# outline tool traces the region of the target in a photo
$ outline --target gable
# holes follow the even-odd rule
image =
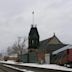
[[[62,44],[57,37],[53,37],[48,43],[49,44]]]
[[[51,52],[61,48],[64,46],[66,46],[66,44],[63,44],[55,35],[55,33],[53,36],[49,38],[42,41],[40,41],[39,50],[40,51],[45,51],[51,53]]]

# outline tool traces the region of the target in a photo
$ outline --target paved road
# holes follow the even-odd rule
[[[22,72],[20,71],[14,70],[10,68],[4,66],[0,64],[0,72]]]

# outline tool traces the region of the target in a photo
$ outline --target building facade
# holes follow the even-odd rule
[[[37,27],[32,25],[29,33],[28,40],[28,53],[25,54],[19,57],[22,57],[20,58],[22,62],[31,63],[56,63],[56,65],[59,60],[57,60],[58,55],[56,55],[54,56],[52,53],[57,50],[63,47],[67,46],[67,44],[62,43],[57,37],[55,34],[51,37],[42,41],[39,41],[40,37],[38,32]],[[63,52],[59,54],[61,56],[62,56]]]

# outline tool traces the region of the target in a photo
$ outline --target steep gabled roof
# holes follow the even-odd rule
[[[57,37],[55,34],[53,36],[45,40],[41,41],[42,43],[46,43],[47,42],[49,44],[63,44]]]
[[[34,27],[33,24],[30,30],[29,35],[29,36],[33,38],[34,37],[39,37],[39,33],[38,32],[37,27]]]
[[[51,52],[61,48],[67,45],[65,44],[64,44],[57,38],[55,34],[50,38],[45,40],[44,40],[40,42],[39,50],[41,51],[45,51],[51,53]]]
[[[48,43],[51,44],[63,44],[55,35],[54,36],[50,38]]]
[[[49,44],[41,45],[40,43],[39,50],[40,51],[45,51],[46,53],[50,53],[59,49],[67,45],[65,44]]]

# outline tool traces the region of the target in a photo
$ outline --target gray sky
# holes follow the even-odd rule
[[[71,33],[72,27],[72,0],[0,0],[0,51],[1,51],[5,50],[8,46],[12,45],[15,41],[16,39],[17,41],[17,37],[22,36],[22,37],[24,36],[28,36],[28,35],[30,28],[30,27],[32,23],[32,12],[34,9],[35,13],[35,25],[36,23],[39,31],[40,36],[40,40],[42,40],[50,37],[53,36],[53,33],[56,33],[57,37],[63,42],[68,44],[72,44],[72,31]]]

